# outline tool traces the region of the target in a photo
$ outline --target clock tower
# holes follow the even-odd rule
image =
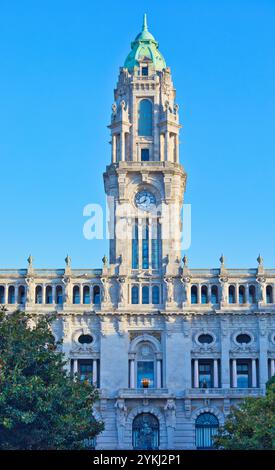
[[[179,160],[179,125],[178,106],[175,102],[175,93],[170,70],[158,48],[158,43],[148,30],[146,15],[144,15],[142,30],[131,44],[131,50],[120,70],[117,86],[114,92],[110,129],[111,133],[111,164],[107,166],[104,176],[105,191],[108,197],[109,213],[110,259],[110,270],[113,275],[128,276],[144,274],[155,276],[170,275],[178,275],[181,255],[181,212],[186,181],[186,174]]]

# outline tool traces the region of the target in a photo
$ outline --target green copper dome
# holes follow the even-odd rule
[[[144,17],[142,30],[131,44],[131,51],[125,60],[124,67],[132,70],[139,65],[139,61],[148,59],[152,60],[156,70],[161,71],[166,68],[166,64],[164,59],[162,55],[158,49],[158,43],[150,32],[148,31],[146,13]]]

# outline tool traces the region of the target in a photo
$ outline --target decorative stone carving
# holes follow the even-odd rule
[[[163,279],[166,285],[166,304],[173,304],[174,302],[174,291],[173,278],[171,277],[167,277]]]
[[[116,414],[116,423],[117,429],[118,443],[118,447],[119,449],[123,449],[124,443],[124,435],[126,423],[127,413],[127,407],[126,407],[124,399],[117,399],[116,404],[115,402]]]
[[[110,304],[110,298],[109,285],[109,281],[107,277],[103,277],[101,278],[102,286],[102,303],[106,304]]]
[[[125,281],[125,277],[120,277],[119,279],[118,277],[119,287],[119,304],[124,305],[127,299],[126,291],[127,287],[127,285]]]
[[[27,303],[29,304],[34,303],[35,299],[34,286],[34,279],[31,277],[27,277],[26,276],[25,281],[27,285],[26,302]]]

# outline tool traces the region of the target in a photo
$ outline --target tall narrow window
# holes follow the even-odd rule
[[[138,269],[139,264],[138,249],[138,219],[135,219],[133,226],[132,235],[132,269]]]
[[[254,304],[256,301],[256,290],[254,285],[250,285],[249,288],[249,303]]]
[[[78,369],[79,377],[81,381],[87,381],[91,383],[92,385],[93,377],[93,361],[88,359],[80,359],[82,360],[78,360]]]
[[[56,287],[55,299],[56,297],[56,303],[57,305],[61,305],[63,302],[63,290],[62,286],[58,285]]]
[[[138,304],[139,302],[139,290],[138,286],[133,286],[131,292],[131,300],[132,304]]]
[[[101,304],[100,303],[100,287],[98,286],[94,286],[93,289],[93,303],[97,305]]]
[[[191,288],[191,302],[192,304],[196,304],[198,303],[198,299],[197,286],[193,285]]]
[[[84,286],[83,289],[83,303],[86,304],[90,304],[90,287],[88,286]]]
[[[143,286],[142,289],[142,304],[149,304],[149,287],[147,286]]]
[[[52,293],[52,288],[51,286],[47,286],[46,289],[46,304],[52,304],[53,300]]]
[[[141,161],[149,161],[149,150],[148,148],[145,148],[141,149]]]
[[[239,304],[244,304],[245,302],[245,290],[244,286],[239,286]]]
[[[42,286],[36,286],[35,293],[35,303],[38,304],[42,304]]]
[[[141,136],[152,136],[152,103],[151,101],[147,99],[142,99],[139,104],[138,117],[138,135]]]
[[[18,303],[20,304],[24,304],[25,302],[26,296],[25,291],[25,287],[23,286],[19,286],[18,295]],[[0,304],[1,302],[1,295],[0,297]]]
[[[161,234],[161,227],[159,221],[153,220],[152,223],[152,238],[151,242],[152,254],[152,269],[159,269],[160,261],[160,254]]]
[[[201,289],[201,303],[203,304],[207,304],[208,300],[208,297],[207,286],[202,286]]]
[[[235,286],[231,285],[229,287],[229,303],[232,304],[236,302],[235,291]]]
[[[266,288],[266,303],[269,304],[273,303],[272,296],[272,286],[268,285]]]
[[[74,286],[73,289],[73,304],[80,304],[80,290],[79,286]]]
[[[0,304],[4,304],[5,302],[5,290],[4,286],[0,286]]]
[[[10,304],[14,304],[15,302],[15,290],[14,286],[9,286],[8,295],[8,303]]]
[[[214,286],[211,287],[211,303],[213,304],[217,304],[218,302],[218,287],[214,285]]]
[[[159,286],[153,286],[152,291],[152,302],[154,305],[158,305],[160,302],[160,293]]]
[[[148,269],[149,267],[149,222],[147,218],[145,222],[143,225],[143,229],[142,246],[142,268],[144,269]]]
[[[146,65],[147,66],[142,66],[141,69],[141,75],[144,76],[148,76],[148,66]]]
[[[243,361],[245,362],[238,361],[237,364],[237,387],[240,388],[249,388],[250,386],[250,375],[249,362],[247,361]]]

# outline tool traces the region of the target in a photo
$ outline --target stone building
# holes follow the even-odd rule
[[[57,312],[58,318],[53,328],[57,339],[63,339],[63,350],[68,360],[68,370],[92,381],[101,393],[94,415],[105,422],[105,429],[94,445],[99,449],[190,449],[211,447],[212,437],[229,412],[231,406],[246,396],[256,396],[264,393],[266,381],[275,373],[275,269],[265,269],[262,258],[258,257],[258,267],[250,269],[228,269],[222,255],[219,267],[214,269],[190,269],[186,255],[181,261],[181,212],[186,182],[186,173],[179,159],[179,114],[170,70],[159,50],[157,42],[148,30],[145,16],[141,32],[131,44],[131,50],[119,74],[109,128],[111,133],[111,161],[104,174],[104,184],[110,207],[111,218],[110,226],[115,228],[110,244],[109,262],[104,256],[102,269],[72,269],[70,257],[66,258],[65,269],[36,269],[30,256],[27,269],[0,271],[0,304],[5,304],[10,311],[20,308],[38,315]]]

